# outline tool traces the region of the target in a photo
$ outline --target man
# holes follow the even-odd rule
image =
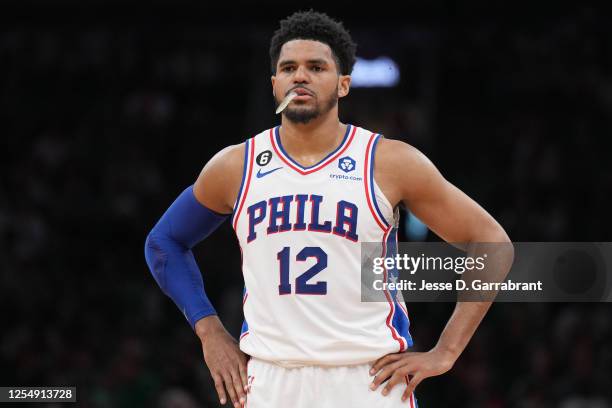
[[[510,242],[504,231],[487,212],[443,178],[431,162],[418,150],[402,142],[385,139],[376,133],[338,121],[338,99],[348,96],[356,46],[343,26],[326,15],[311,11],[296,13],[282,21],[271,42],[272,91],[279,108],[283,109],[281,126],[263,132],[241,144],[224,148],[207,163],[194,185],[183,192],[150,233],[146,245],[146,259],[159,285],[181,308],[201,340],[205,360],[211,372],[222,404],[229,398],[235,406],[262,407],[377,407],[416,406],[413,390],[425,378],[445,373],[452,367],[490,306],[489,302],[458,303],[436,346],[426,353],[406,352],[413,342],[408,331],[408,319],[403,302],[360,302],[360,242],[390,242],[396,239],[397,205],[404,204],[446,242]],[[204,292],[201,276],[190,249],[230,216],[241,247],[245,288],[243,301],[245,318],[239,347],[221,324]]]

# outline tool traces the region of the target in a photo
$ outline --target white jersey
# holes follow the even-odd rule
[[[243,179],[233,212],[232,223],[240,244],[245,288],[243,302],[245,320],[240,338],[240,349],[249,355],[285,366],[361,364],[375,360],[388,353],[403,351],[412,345],[407,311],[399,296],[386,294],[387,302],[361,302],[361,242],[380,242],[383,256],[395,250],[397,238],[397,214],[379,188],[373,177],[375,145],[382,136],[348,124],[343,142],[315,166],[303,167],[291,158],[282,148],[278,127],[263,132],[246,141]]]

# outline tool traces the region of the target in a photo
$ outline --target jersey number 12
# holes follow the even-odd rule
[[[319,247],[305,247],[296,255],[296,261],[305,261],[309,258],[313,257],[318,260],[313,266],[300,275],[295,280],[295,294],[320,295],[325,295],[327,292],[327,282],[321,281],[314,283],[308,283],[306,282],[327,267],[327,254]],[[285,247],[276,255],[280,265],[280,274],[279,295],[291,294],[292,288],[289,280],[290,247]]]

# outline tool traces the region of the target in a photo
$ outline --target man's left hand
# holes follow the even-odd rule
[[[402,401],[408,399],[419,383],[426,378],[443,374],[451,369],[456,359],[453,354],[434,349],[427,352],[404,352],[385,355],[374,363],[370,371],[371,376],[377,374],[370,386],[370,390],[376,390],[385,380],[389,379],[382,392],[384,396],[388,395],[392,388],[399,384],[407,384],[407,387],[402,396]]]

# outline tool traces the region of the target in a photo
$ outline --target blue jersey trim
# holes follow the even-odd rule
[[[248,169],[248,161],[250,146],[250,139],[245,141],[244,165],[241,183],[234,207],[232,213],[232,217],[231,221],[233,226],[234,217],[240,201],[244,186]]]
[[[295,165],[303,170],[308,170],[318,166],[324,162],[331,157],[342,148],[345,144],[352,128],[352,124],[347,124],[347,129],[342,141],[336,149],[335,149],[325,157],[315,164],[308,167],[304,167],[295,161],[284,149],[281,143],[279,130],[280,126],[275,127],[275,136],[277,144],[279,148],[285,157]]]
[[[390,225],[383,215],[379,207],[376,199],[376,195],[374,187],[374,168],[375,152],[376,146],[378,142],[382,136],[381,135],[377,135],[373,143],[370,154],[371,154],[370,161],[370,183],[371,199],[374,204],[375,209],[378,215],[388,229]]]
[[[241,336],[245,333],[249,331],[249,330],[248,324],[245,318],[243,321],[243,322],[240,335]]]
[[[249,327],[245,317],[244,318],[239,338],[241,338],[243,334],[249,331]],[[244,309],[245,298],[247,294],[246,286],[244,286],[243,291],[243,307]]]
[[[397,293],[397,289],[389,292],[393,300],[395,310],[391,321],[392,325],[401,336],[406,340],[408,348],[413,346],[413,340],[409,331],[410,321],[408,317],[401,308],[396,297]],[[394,257],[397,253],[397,234],[398,230],[397,228],[393,228],[387,239],[387,252],[386,257]],[[390,276],[394,276],[399,277],[399,273],[395,267],[393,269],[389,269],[387,278],[389,281]]]

